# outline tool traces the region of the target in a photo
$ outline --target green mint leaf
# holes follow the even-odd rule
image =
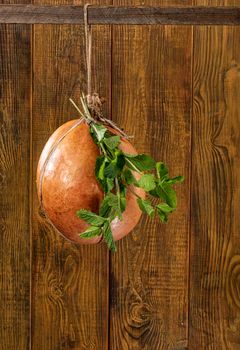
[[[114,180],[111,178],[107,178],[106,180],[107,192],[109,193],[114,187]]]
[[[104,136],[107,131],[107,130],[103,125],[95,123],[92,123],[90,127],[91,134],[95,136],[98,142],[101,142],[103,140]]]
[[[113,236],[111,229],[110,224],[109,222],[106,222],[103,227],[103,237],[106,242],[109,249],[114,252],[116,251],[116,247]]]
[[[117,166],[120,171],[122,171],[123,167],[124,169],[125,162],[125,158],[123,153],[117,149],[115,152],[116,162]]]
[[[103,180],[104,178],[104,172],[107,160],[104,155],[100,155],[102,156],[97,157],[95,167],[95,175],[97,179]]]
[[[107,180],[106,179],[102,180],[98,179],[99,182],[104,192],[104,193],[108,193],[109,192],[108,187]]]
[[[120,193],[116,195],[112,193],[108,193],[104,198],[100,206],[99,212],[100,216],[104,217],[108,217],[112,212],[113,218],[117,217],[122,218],[122,212],[125,210],[126,206],[126,200],[125,195],[124,193]]]
[[[153,174],[144,174],[140,179],[138,182],[138,186],[142,188],[146,191],[148,192],[152,190],[156,187],[155,178]]]
[[[77,216],[85,221],[90,224],[94,226],[98,226],[99,227],[103,225],[106,220],[106,219],[90,211],[83,209],[80,210],[76,212]]]
[[[104,170],[104,176],[107,178],[114,178],[118,175],[119,171],[119,170],[115,161],[112,161]]]
[[[118,200],[117,195],[113,194],[114,193],[110,193],[105,197],[111,207],[115,209],[118,207]]]
[[[168,214],[164,212],[157,208],[157,212],[160,219],[163,223],[167,223],[168,219]]]
[[[149,194],[152,196],[157,198],[161,198],[159,194],[158,187],[155,187],[153,190],[149,191]]]
[[[104,216],[107,214],[109,214],[112,209],[117,210],[118,210],[118,197],[114,194],[110,192],[111,193],[106,194],[100,206],[99,212],[100,216]]]
[[[171,207],[166,203],[161,203],[157,205],[156,208],[164,212],[165,213],[169,213],[173,212],[174,209]]]
[[[182,176],[177,176],[177,177],[166,179],[165,182],[169,184],[173,184],[182,183],[184,181],[184,177]]]
[[[118,178],[119,187],[121,194],[121,195],[126,197],[127,191],[127,187],[125,183],[124,184],[121,178]]]
[[[161,221],[165,223],[168,221],[168,217],[169,213],[170,213],[174,211],[174,209],[170,207],[167,203],[161,203],[156,206],[157,212],[159,216]]]
[[[128,169],[124,169],[124,170],[121,175],[122,175],[122,178],[124,182],[126,182],[127,185],[136,184],[137,181],[132,173],[132,171]]]
[[[108,198],[108,203],[111,208],[112,209],[113,209],[115,213],[114,212],[114,217],[119,217],[119,219],[122,219],[122,207],[120,194],[116,195],[112,193],[109,193]]]
[[[104,138],[104,142],[107,147],[111,150],[114,150],[117,146],[118,148],[118,146],[120,142],[120,136],[110,136],[112,137]]]
[[[104,175],[105,177],[114,178],[120,173],[123,168],[125,164],[125,159],[122,153],[116,152],[115,157],[110,163],[111,164],[107,165],[104,171]]]
[[[158,178],[162,180],[168,177],[168,169],[166,165],[162,162],[157,162],[156,165],[156,169]]]
[[[166,183],[162,183],[164,184],[159,184],[157,188],[156,187],[156,192],[159,198],[160,198],[164,201],[171,207],[174,209],[176,208],[177,202],[176,193],[172,187],[168,184]]]
[[[143,154],[136,155],[124,154],[126,161],[127,164],[130,169],[137,171],[145,171],[152,170],[155,166],[155,162],[153,158],[147,155]]]
[[[101,228],[96,226],[91,226],[89,227],[82,233],[80,235],[81,238],[91,238],[97,236],[101,233]]]
[[[107,218],[110,214],[112,208],[110,204],[109,205],[108,196],[105,196],[102,202],[101,203],[99,210],[99,214],[102,218],[103,217]]]
[[[154,209],[149,200],[146,200],[139,198],[138,197],[137,202],[140,208],[143,212],[147,214],[151,217],[155,216],[154,215]]]

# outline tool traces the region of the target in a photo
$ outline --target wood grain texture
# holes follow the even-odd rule
[[[69,243],[61,237],[46,223],[38,209],[38,202],[35,190],[34,205],[33,259],[32,326],[32,348],[36,350],[83,349],[107,350],[108,336],[108,251],[105,245],[91,246],[79,246]],[[83,27],[66,25],[59,26],[41,25],[36,25],[34,32],[34,44],[33,65],[34,75],[33,98],[34,107],[33,112],[33,151],[34,161],[33,168],[36,172],[38,158],[43,146],[53,131],[63,123],[78,116],[68,99],[72,97],[78,104],[80,90],[86,90],[85,48]],[[93,32],[93,86],[105,96],[111,96],[109,62],[111,53],[109,45],[111,41],[109,29],[102,26],[96,26]],[[105,107],[105,113],[109,112],[109,103]]]
[[[151,26],[131,27],[119,26],[113,28],[113,44],[112,53],[114,69],[112,75],[112,117],[130,133],[134,135],[134,143],[138,151],[150,154],[156,159],[165,161],[169,165],[171,174],[184,174],[186,178],[185,185],[178,188],[179,206],[176,212],[171,218],[167,226],[160,223],[158,219],[152,221],[144,216],[136,229],[127,237],[118,243],[118,252],[111,258],[110,301],[110,349],[183,349],[187,347],[188,329],[188,269],[189,185],[190,127],[191,84],[191,27],[165,27]],[[115,5],[124,3],[115,1]]]
[[[172,7],[149,7],[145,6],[125,7],[113,6],[97,7],[91,6],[88,10],[88,22],[91,24],[154,24],[209,24],[232,25],[240,24],[240,9],[236,7]],[[63,24],[65,23],[80,24],[84,23],[84,18],[83,7],[79,6],[56,5],[52,6],[26,4],[28,5],[0,5],[0,23],[42,23]]]
[[[240,120],[239,106],[240,90],[240,32],[239,28],[213,27],[205,28],[199,27],[195,29],[194,42],[194,84],[193,130],[192,207],[192,237],[190,265],[191,269],[190,290],[190,348],[207,349],[240,349],[240,238],[239,234],[240,184],[239,174],[240,156],[239,128]]]
[[[239,0],[192,0],[194,6],[202,6],[207,7],[211,6],[215,7],[219,6],[224,7],[239,7],[240,3],[239,4]]]
[[[30,308],[30,240],[29,205],[30,183],[30,135],[31,115],[30,111],[31,77],[31,49],[30,45],[31,29],[25,25],[14,25],[10,26],[0,25],[0,124],[1,128],[0,139],[0,192],[1,196],[0,209],[1,214],[0,225],[1,238],[0,243],[0,298],[1,302],[0,313],[0,348],[25,350],[29,348]]]

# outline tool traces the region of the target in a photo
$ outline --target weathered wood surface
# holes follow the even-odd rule
[[[44,144],[55,129],[68,120],[80,117],[69,101],[70,96],[78,103],[81,89],[86,90],[86,72],[84,34],[83,26],[62,25],[64,26],[36,25],[34,31],[33,69],[34,73],[33,90],[33,162],[34,175],[33,179],[34,189],[33,243],[32,322],[32,346],[33,350],[86,349],[107,349],[108,345],[108,251],[105,245],[91,246],[78,246],[70,243],[60,236],[44,221],[39,212],[35,186],[35,173],[39,156]],[[109,63],[111,55],[110,45],[111,41],[109,28],[98,26],[93,30],[93,56],[95,69],[99,73],[96,81],[94,72],[94,86],[106,96],[111,96]],[[110,111],[109,103],[106,107],[106,113]]]
[[[193,144],[192,153],[192,232],[190,266],[190,311],[189,348],[225,350],[229,349],[234,350],[240,348],[240,228],[239,220],[240,206],[240,175],[239,171],[240,159],[240,136],[239,132],[240,118],[239,106],[240,92],[240,31],[238,27],[233,28],[219,27],[195,27],[194,33],[193,108],[192,135]],[[239,0],[196,0],[195,5],[239,5]]]
[[[30,49],[31,29],[25,25],[14,25],[10,26],[0,25],[0,124],[1,128],[0,137],[0,193],[1,197],[0,206],[0,231],[1,235],[0,244],[0,303],[0,348],[25,350],[29,348],[30,328],[30,245],[31,229],[29,219],[31,212],[30,208],[31,192],[30,178],[31,174],[30,134],[31,122],[31,53]]]
[[[193,145],[192,154],[193,158],[192,177],[192,234],[191,255],[190,336],[190,347],[196,346],[200,349],[240,349],[240,233],[239,224],[240,202],[240,177],[239,173],[240,161],[240,112],[238,106],[240,95],[240,32],[238,28],[213,28],[195,28],[194,63],[194,93],[193,116]]]
[[[31,27],[23,25],[1,25],[0,30],[0,51],[1,125],[0,144],[1,234],[0,255],[1,267],[0,290],[0,349],[68,350],[72,349],[117,350],[190,349],[238,350],[240,346],[240,243],[239,227],[240,197],[239,110],[240,88],[240,28],[219,26],[112,26],[112,37],[110,26],[96,26],[93,33],[94,81],[97,90],[109,99],[104,111],[135,137],[134,142],[139,151],[149,153],[169,164],[171,173],[185,174],[185,183],[177,188],[179,206],[167,225],[144,218],[133,232],[117,244],[118,252],[110,258],[105,245],[93,247],[79,247],[64,240],[44,221],[39,210],[35,186],[36,166],[41,150],[49,136],[58,126],[70,119],[78,117],[68,100],[71,95],[77,102],[80,88],[86,89],[86,76],[84,34],[83,26],[66,24],[61,26],[37,25],[33,26],[33,41],[31,45]],[[238,6],[238,0],[186,0],[164,1],[148,0],[143,3],[147,6]],[[141,5],[142,1],[114,0],[114,6]],[[31,90],[31,50],[32,52],[33,84]],[[112,5],[110,0],[104,4]]]
[[[113,119],[134,135],[134,142],[139,152],[145,152],[153,155],[155,159],[162,160],[169,165],[171,173],[184,174],[186,178],[185,185],[178,188],[179,204],[178,210],[172,217],[166,227],[157,220],[153,220],[143,217],[136,229],[127,237],[118,243],[118,252],[111,258],[110,303],[110,349],[183,349],[188,345],[188,246],[189,224],[189,178],[191,87],[191,49],[192,33],[191,28],[170,26],[166,27],[150,26],[132,27],[118,26],[113,28],[113,40],[112,53],[114,69],[112,75],[112,113]],[[114,4],[124,5],[125,1],[115,1]]]
[[[136,25],[151,24],[190,24],[221,25],[240,25],[240,8],[236,7],[164,7],[130,6],[126,7],[112,6],[92,6],[88,8],[88,20],[90,24],[132,24]],[[43,6],[41,2],[39,5],[24,4],[14,5],[0,5],[0,23],[25,23],[34,24],[38,23],[59,24],[69,23],[74,24],[82,24],[84,21],[83,7],[75,5],[67,5]],[[159,6],[159,2],[156,4]]]

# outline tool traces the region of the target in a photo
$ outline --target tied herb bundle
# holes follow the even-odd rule
[[[176,209],[177,202],[176,193],[172,186],[184,180],[183,176],[179,176],[172,178],[169,177],[168,168],[161,162],[156,162],[151,156],[144,154],[133,155],[122,152],[119,148],[121,140],[119,135],[112,134],[104,125],[93,118],[87,104],[84,94],[81,100],[83,108],[83,112],[79,110],[75,103],[71,101],[85,120],[89,125],[92,138],[100,150],[100,156],[97,158],[95,168],[95,176],[101,186],[104,193],[104,197],[100,205],[99,214],[83,209],[81,209],[76,213],[78,217],[85,221],[90,225],[84,232],[79,235],[83,238],[90,238],[101,235],[106,242],[108,247],[112,251],[116,251],[116,247],[111,229],[111,222],[117,218],[122,221],[122,215],[126,208],[126,197],[127,191],[131,191],[137,198],[137,202],[142,212],[153,218],[156,213],[162,222],[167,223],[169,214]],[[143,199],[135,193],[133,186],[142,188],[148,195],[148,199]],[[140,180],[135,179],[134,172],[141,174]],[[157,204],[153,204],[152,198],[158,198]]]

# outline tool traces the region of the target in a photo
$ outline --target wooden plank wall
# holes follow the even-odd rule
[[[0,321],[0,349],[28,349],[30,336],[30,283],[31,269],[30,265],[31,243],[31,123],[31,27],[24,25],[0,25],[0,149],[0,216],[1,220],[0,227],[1,238],[0,243]]]
[[[94,26],[93,35],[93,76],[95,89],[108,98],[104,112],[135,136],[134,143],[139,151],[149,153],[168,164],[172,173],[186,175],[185,183],[178,188],[179,206],[167,225],[143,217],[136,229],[117,244],[118,250],[115,255],[109,254],[105,245],[80,247],[67,242],[46,224],[39,209],[35,186],[36,166],[41,150],[51,133],[65,121],[78,117],[67,99],[71,96],[77,101],[81,89],[86,89],[86,69],[83,26],[75,25],[1,25],[0,30],[0,91],[1,121],[0,148],[1,228],[0,259],[1,263],[0,286],[1,305],[0,310],[0,349],[69,350],[125,350],[192,349],[236,350],[240,348],[240,237],[239,233],[240,181],[239,171],[240,161],[240,114],[238,104],[240,96],[240,28],[220,26]],[[237,0],[172,0],[170,5],[169,0],[105,0],[91,3],[104,5],[191,6],[239,5]],[[36,0],[35,4],[72,4],[68,0],[46,2]]]
[[[189,349],[240,349],[240,237],[239,233],[240,195],[240,176],[239,172],[240,156],[240,140],[239,135],[240,112],[238,107],[240,95],[240,54],[239,49],[240,27],[209,26],[205,27],[196,26],[194,30],[193,67],[193,89],[192,150],[192,216],[190,271],[190,312]],[[193,5],[208,6],[239,6],[239,0],[197,0]]]

